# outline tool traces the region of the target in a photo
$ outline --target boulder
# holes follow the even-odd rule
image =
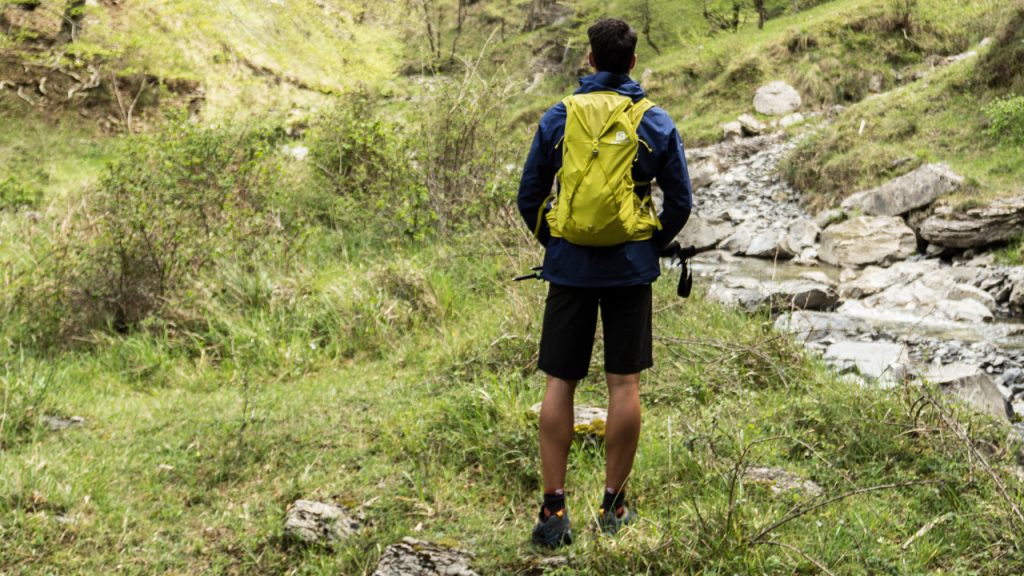
[[[1006,419],[1009,414],[1006,406],[1006,400],[991,377],[978,365],[961,363],[942,366],[933,366],[922,376],[928,381],[939,385],[944,392],[955,395],[969,405],[996,418]]]
[[[825,210],[815,216],[814,220],[816,225],[821,229],[823,229],[831,225],[839,223],[846,220],[847,216],[845,212],[836,208]]]
[[[809,270],[799,274],[799,278],[826,285],[832,287],[836,287],[836,282],[824,272],[820,270]]]
[[[706,295],[708,299],[726,306],[739,308],[749,312],[754,312],[763,306],[771,300],[771,293],[765,285],[753,279],[739,276],[731,276],[720,282],[712,283],[709,287]]]
[[[857,267],[872,264],[887,264],[908,258],[916,252],[917,244],[915,233],[899,217],[884,217],[860,216],[826,228],[821,234],[821,245],[818,256],[827,263],[844,267]]]
[[[937,270],[941,264],[935,260],[925,260],[917,262],[898,262],[887,268],[868,266],[854,279],[840,284],[839,294],[843,299],[852,298],[857,299],[867,297],[880,292],[894,285],[911,283],[926,273]]]
[[[740,124],[743,136],[758,136],[765,132],[769,127],[749,114],[742,114],[737,120]]]
[[[838,297],[834,288],[826,284],[805,280],[791,280],[778,284],[770,289],[773,306],[776,310],[829,310],[835,307],[838,302]]]
[[[800,251],[794,250],[790,243],[790,239],[786,233],[776,230],[764,230],[755,235],[751,240],[745,252],[746,256],[776,260],[788,260],[794,258]]]
[[[938,198],[956,190],[964,184],[964,178],[954,173],[946,164],[927,164],[909,173],[892,180],[876,188],[856,193],[847,198],[842,204],[842,208],[849,211],[858,210],[864,214],[876,216],[896,216],[908,213],[912,210],[930,205]]]
[[[751,227],[742,223],[734,229],[731,235],[719,243],[719,249],[737,255],[745,253],[750,245],[752,238]]]
[[[692,214],[683,229],[674,239],[682,246],[693,246],[699,251],[713,248],[720,242],[732,234],[733,228],[732,224],[707,219],[697,214]]]
[[[794,113],[786,116],[779,120],[779,126],[783,128],[787,128],[794,125],[799,124],[805,121],[805,117],[799,113]]]
[[[995,312],[997,307],[995,299],[992,295],[978,287],[964,283],[956,283],[946,291],[946,299],[957,301],[972,300],[981,304],[990,312]]]
[[[830,345],[824,355],[826,360],[842,369],[855,368],[861,375],[874,379],[883,379],[888,378],[899,379],[909,361],[909,356],[905,346],[889,342],[865,342],[843,341]]]
[[[696,190],[712,183],[719,177],[723,166],[723,162],[712,146],[705,148],[686,149],[686,157],[689,175],[692,189]]]
[[[1017,274],[1012,277],[1011,284],[1012,287],[1009,295],[1008,302],[1010,309],[1017,314],[1024,312],[1024,274]]]
[[[361,524],[344,509],[336,504],[299,499],[295,501],[288,507],[285,520],[284,535],[288,538],[307,544],[316,544],[330,547],[335,543],[351,536],[359,529]]]
[[[373,576],[478,576],[478,573],[471,569],[472,554],[464,550],[406,537],[399,542],[389,546],[384,550]]]
[[[941,246],[961,249],[980,248],[994,244],[1008,241],[1019,236],[1024,230],[1024,196],[994,201],[987,206],[968,209],[964,212],[956,212],[953,207],[946,205],[937,207],[933,215],[923,221],[919,230],[922,237],[930,243]]]
[[[743,136],[743,128],[740,122],[736,121],[723,124],[723,141],[727,142],[735,140]]]
[[[868,326],[864,322],[838,314],[812,311],[799,310],[780,315],[774,325],[776,330],[794,335],[808,341],[816,341],[835,336],[847,336],[868,331]]]
[[[48,430],[56,432],[65,430],[71,428],[84,425],[85,419],[79,416],[66,417],[51,415],[44,415],[41,419],[42,423]]]
[[[756,92],[753,102],[755,110],[762,114],[780,116],[789,114],[800,108],[802,100],[798,91],[787,83],[780,81],[775,81],[759,88]]]
[[[788,234],[791,240],[791,245],[797,252],[801,251],[805,248],[813,246],[816,242],[821,231],[820,227],[814,222],[808,219],[796,219],[791,222],[787,229]]]
[[[977,323],[988,322],[993,319],[994,301],[986,292],[964,283],[977,274],[976,270],[963,267],[948,267],[937,269],[927,273],[912,282],[894,285],[863,300],[864,306],[871,309],[897,311],[929,321],[947,321]]]

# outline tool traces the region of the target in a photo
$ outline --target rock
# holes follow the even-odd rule
[[[1016,313],[1024,312],[1024,274],[1017,274],[1012,281],[1012,287],[1008,299],[1008,304],[1011,310]]]
[[[773,494],[780,494],[794,491],[801,492],[813,497],[820,496],[823,492],[822,488],[816,483],[780,468],[764,467],[752,467],[746,469],[743,476],[744,482],[769,485]]]
[[[805,121],[805,117],[799,113],[794,113],[786,116],[779,120],[779,126],[783,128],[787,128],[794,125],[799,124]]]
[[[833,224],[836,224],[846,220],[847,216],[845,212],[839,209],[833,208],[819,213],[814,220],[819,229],[823,229]]]
[[[605,423],[607,422],[607,410],[603,408],[582,404],[574,405],[574,429],[579,433],[590,433],[597,436],[603,436]],[[541,409],[542,403],[537,403],[531,407],[531,411],[535,414],[539,416]]]
[[[722,159],[710,148],[696,148],[686,150],[686,156],[690,180],[692,189],[696,190],[712,184],[719,177],[722,169]]]
[[[799,252],[805,248],[813,246],[816,243],[821,230],[814,222],[808,219],[798,219],[791,222],[787,229],[788,234],[791,240],[791,246]]]
[[[692,213],[683,229],[675,238],[682,247],[693,246],[699,251],[713,248],[720,242],[733,233],[733,226],[728,223],[713,221]]]
[[[837,292],[829,285],[805,280],[791,280],[779,284],[771,289],[773,306],[777,310],[829,310],[835,307],[838,301]]]
[[[946,298],[950,300],[972,300],[981,304],[991,312],[995,312],[997,305],[994,297],[986,291],[972,285],[963,283],[957,283],[946,292]]]
[[[743,128],[740,122],[736,121],[723,124],[723,141],[728,142],[743,137]]]
[[[284,533],[286,537],[308,544],[330,546],[353,535],[360,527],[359,522],[340,506],[334,504],[300,499],[292,503],[288,508],[285,520]]]
[[[868,327],[865,323],[839,314],[800,310],[780,315],[774,325],[776,330],[794,335],[809,341],[821,340],[835,335],[848,337],[860,332],[867,331]]]
[[[920,235],[930,243],[946,247],[965,249],[986,247],[992,244],[1008,241],[1020,235],[1024,224],[1024,196],[998,200],[985,207],[970,208],[964,212],[957,212],[949,205],[937,207],[933,215],[924,220],[920,227]]]
[[[41,422],[51,431],[62,431],[70,428],[84,425],[85,419],[79,416],[74,416],[67,418],[59,416],[49,415],[45,415],[41,417]]]
[[[842,369],[855,368],[861,375],[874,379],[882,379],[886,377],[895,377],[909,362],[909,356],[904,345],[882,341],[876,342],[865,342],[843,341],[829,346],[824,355],[826,360],[837,365]]]
[[[768,128],[765,124],[749,114],[742,114],[737,120],[741,127],[743,136],[755,136],[760,135],[765,132]]]
[[[966,299],[962,300],[941,300],[935,303],[935,310],[941,311],[943,316],[952,321],[974,323],[980,323],[991,322],[994,318],[993,312],[983,304],[973,299]]]
[[[841,283],[839,291],[840,297],[858,299],[867,297],[880,292],[894,285],[911,283],[926,273],[939,269],[939,262],[932,260],[926,260],[918,262],[898,262],[887,268],[882,268],[875,266],[867,266],[856,279]]]
[[[892,180],[876,188],[851,195],[842,204],[842,208],[849,211],[858,210],[864,214],[876,216],[896,216],[908,213],[912,210],[930,205],[938,198],[959,189],[964,184],[964,178],[954,173],[946,164],[927,164],[909,173]]]
[[[780,116],[792,113],[801,107],[802,100],[798,91],[787,83],[780,81],[775,81],[758,88],[753,101],[754,109],[761,114]]]
[[[470,567],[472,556],[468,551],[405,537],[400,542],[387,546],[372,576],[479,576]]]
[[[924,375],[925,379],[940,386],[943,391],[954,395],[975,408],[996,418],[1006,419],[1008,414],[1004,397],[991,377],[978,365],[961,363],[938,367],[932,367]]]
[[[788,260],[794,258],[798,252],[791,247],[788,235],[786,233],[775,230],[766,230],[759,233],[752,238],[745,253],[748,256],[776,260]]]
[[[750,245],[752,238],[750,227],[746,225],[740,225],[734,229],[731,235],[719,243],[719,249],[726,251],[732,254],[741,254],[745,253]]]
[[[723,282],[712,283],[707,292],[707,298],[722,305],[739,308],[749,312],[753,312],[759,309],[771,300],[771,292],[761,283],[750,278],[735,276],[726,278]]]
[[[811,270],[799,274],[799,278],[826,285],[834,288],[836,284],[834,280],[821,270]]]
[[[964,268],[938,268],[909,283],[893,285],[863,301],[865,307],[878,310],[897,310],[930,322],[945,321],[978,323],[992,321],[993,311],[979,300],[990,302],[982,291],[963,282],[975,275],[976,271]]]
[[[857,267],[872,264],[887,264],[895,261],[904,260],[916,252],[917,244],[915,233],[899,217],[883,217],[861,216],[826,228],[821,234],[821,245],[818,256],[824,261],[834,265],[846,267]]]

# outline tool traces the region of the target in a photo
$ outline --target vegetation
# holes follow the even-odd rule
[[[787,573],[1018,574],[1024,562],[1021,481],[1014,473],[1019,445],[1002,424],[964,410],[929,388],[907,381],[891,391],[852,386],[772,328],[768,314],[744,315],[695,297],[680,301],[665,280],[655,287],[657,367],[644,375],[645,422],[631,493],[643,521],[614,540],[590,533],[603,467],[600,437],[581,437],[571,453],[569,505],[579,537],[563,568],[540,566],[545,554],[527,546],[539,486],[534,406],[543,390],[534,369],[544,286],[509,281],[542,258],[512,203],[519,167],[538,115],[574,83],[585,25],[602,14],[625,14],[639,23],[643,84],[679,121],[688,146],[718,139],[719,123],[749,109],[752,92],[763,81],[782,77],[801,88],[810,109],[843,103],[850,109],[800,148],[787,174],[812,194],[833,195],[932,158],[948,160],[997,194],[1020,176],[1018,80],[992,85],[998,46],[1011,46],[1017,32],[1002,32],[988,51],[910,84],[932,55],[957,54],[1010,20],[998,1],[881,3],[864,0],[743,2],[733,27],[733,2],[590,1],[568,7],[540,0],[484,2],[186,2],[89,6],[72,41],[43,46],[10,33],[0,36],[21,60],[99,66],[105,77],[198,80],[207,90],[203,113],[150,114],[136,134],[104,128],[72,107],[33,110],[10,89],[0,96],[0,313],[0,573],[371,573],[385,546],[406,535],[468,546],[481,574],[783,574]],[[282,536],[283,512],[297,497],[336,501],[364,515],[364,530],[334,550],[297,546]],[[823,495],[780,490],[744,477],[757,466],[779,467],[821,485]],[[594,377],[580,384],[578,402],[604,403],[603,383]],[[57,31],[64,2],[40,0],[35,7]],[[85,422],[55,433],[51,419],[73,416]],[[877,81],[886,89],[908,83],[885,96],[868,97]],[[600,340],[591,372],[600,373]]]

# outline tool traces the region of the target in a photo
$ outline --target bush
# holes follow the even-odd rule
[[[310,157],[315,169],[315,185],[328,191],[327,195],[314,196],[309,199],[311,208],[321,221],[335,227],[358,230],[360,234],[372,234],[376,231],[387,237],[397,236],[419,238],[431,229],[436,217],[428,206],[426,189],[416,171],[410,136],[399,123],[386,119],[368,94],[358,94],[349,98],[319,121],[310,133]]]
[[[0,209],[13,209],[36,206],[41,202],[43,195],[42,191],[39,187],[8,175],[7,177],[0,179]]]
[[[278,141],[278,132],[264,128],[203,128],[179,118],[160,132],[125,139],[94,192],[87,196],[84,210],[74,216],[74,230],[59,242],[52,275],[57,279],[55,297],[65,331],[77,332],[109,325],[119,331],[130,330],[152,315],[168,311],[166,304],[187,294],[187,288],[202,273],[222,258],[258,253],[271,235],[281,231],[274,185],[281,170],[272,152]]]
[[[1018,146],[1024,146],[1024,96],[1015,96],[996,99],[984,107],[983,111],[988,121],[987,133],[993,138],[1007,141]]]

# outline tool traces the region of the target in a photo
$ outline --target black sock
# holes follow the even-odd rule
[[[565,497],[564,493],[554,493],[550,494],[546,493],[543,496],[543,507],[541,513],[542,519],[557,513],[565,508]]]
[[[620,507],[624,506],[625,500],[625,490],[613,491],[606,489],[601,507],[604,511],[616,510]]]

